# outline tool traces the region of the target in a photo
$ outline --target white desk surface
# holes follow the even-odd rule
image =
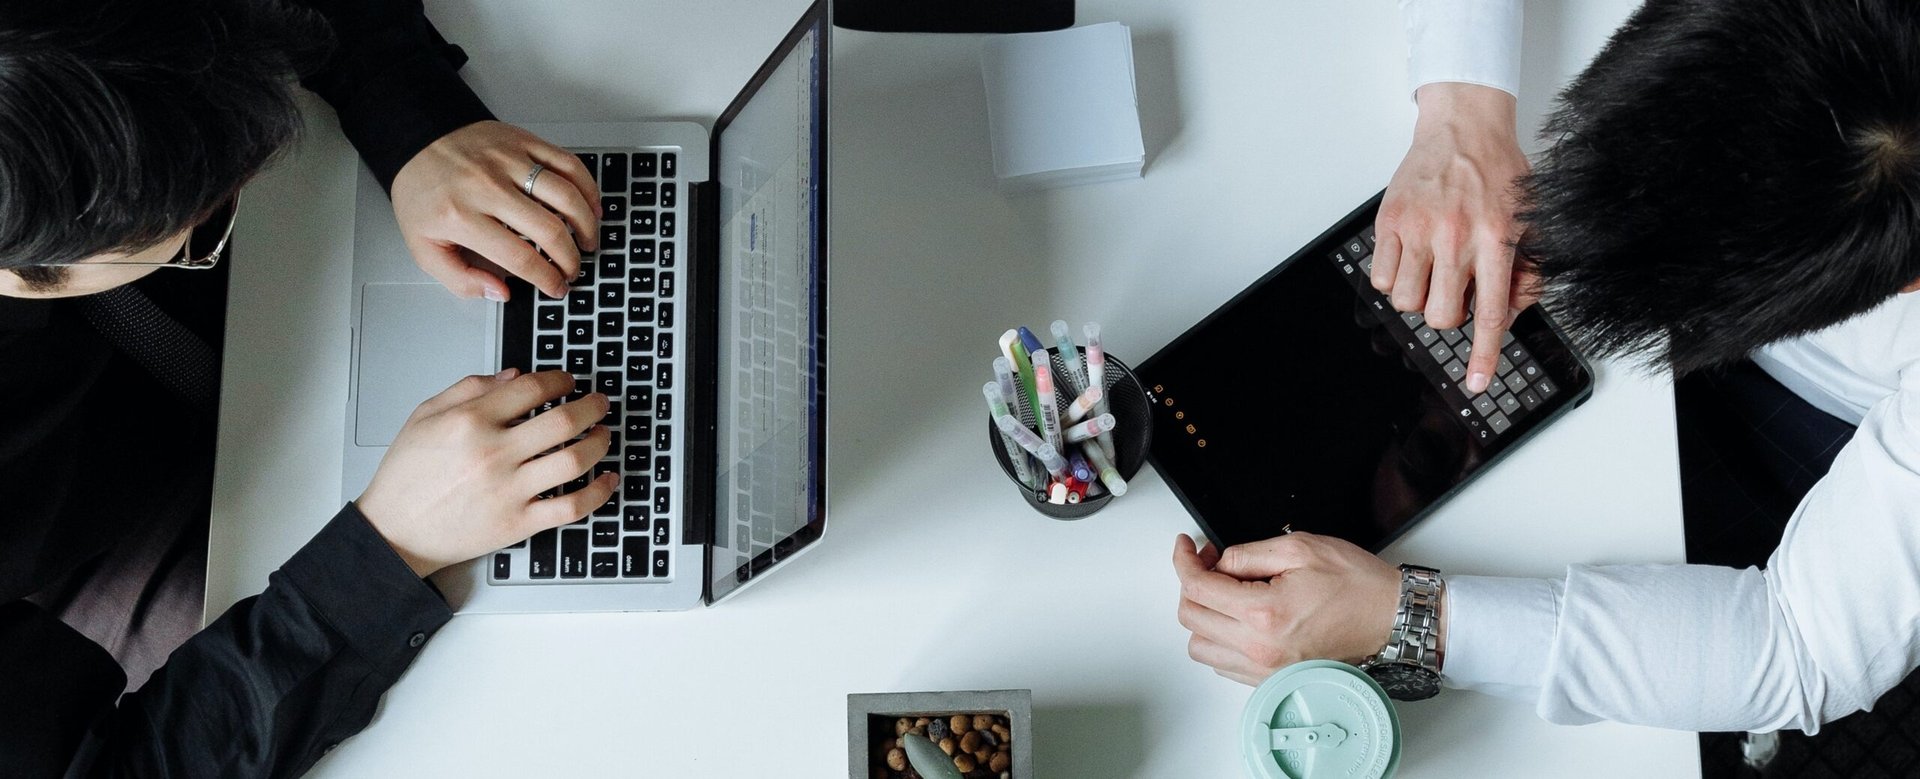
[[[460,617],[443,629],[389,695],[372,726],[321,763],[322,776],[663,776],[844,776],[846,693],[1028,687],[1034,692],[1037,771],[1041,777],[1227,777],[1239,775],[1235,726],[1249,691],[1186,658],[1170,562],[1171,537],[1195,528],[1158,477],[1143,471],[1131,495],[1085,522],[1055,523],[1024,508],[980,441],[978,392],[1000,331],[1015,323],[1102,321],[1113,354],[1142,359],[1384,185],[1409,140],[1415,110],[1404,93],[1404,44],[1394,4],[1200,0],[1082,0],[1081,23],[1116,20],[1132,25],[1149,164],[1143,180],[1015,196],[999,195],[992,180],[976,36],[878,35],[838,30],[833,58],[830,529],[821,547],[732,602],[692,613]],[[304,145],[250,188],[237,239],[207,601],[212,615],[251,593],[336,510],[347,361],[347,287],[356,160],[317,101]],[[688,118],[710,122],[806,4],[803,0],[442,1],[428,3],[439,28],[473,55],[465,75],[505,120]],[[1387,556],[1464,572],[1556,576],[1572,562],[1681,561],[1683,549],[1671,395],[1667,384],[1603,365],[1594,398],[1393,546]],[[1456,691],[1405,707],[1405,777],[1697,776],[1695,736],[1612,724],[1565,728],[1540,722],[1526,705]],[[1633,3],[1530,3],[1523,122],[1532,128],[1557,85],[1581,67]]]

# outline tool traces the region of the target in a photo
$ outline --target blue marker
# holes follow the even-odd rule
[[[1018,335],[1022,343],[1029,353],[1041,352],[1045,347],[1033,332],[1024,326],[1019,326],[1017,330]]]

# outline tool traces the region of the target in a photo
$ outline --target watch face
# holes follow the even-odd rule
[[[1392,699],[1404,701],[1424,700],[1437,694],[1440,688],[1439,674],[1420,666],[1404,663],[1385,663],[1371,666],[1367,671]]]

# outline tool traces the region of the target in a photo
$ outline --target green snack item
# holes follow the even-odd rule
[[[1254,691],[1242,716],[1242,743],[1248,775],[1257,779],[1382,779],[1393,776],[1399,764],[1399,720],[1390,700],[1378,683],[1354,666],[1330,660],[1313,660],[1290,665],[1271,676]]]
[[[924,779],[964,779],[953,763],[951,758],[944,754],[940,748],[927,738],[910,734],[900,737],[900,740],[910,764]]]

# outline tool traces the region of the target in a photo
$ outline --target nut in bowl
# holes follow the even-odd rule
[[[1025,689],[996,691],[859,694],[848,695],[849,739],[849,776],[854,779],[1007,779],[1034,776],[1031,753],[1031,693]]]

